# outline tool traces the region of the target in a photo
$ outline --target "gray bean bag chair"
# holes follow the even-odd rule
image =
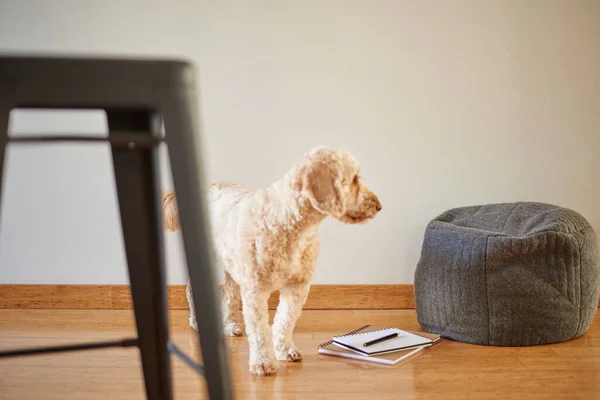
[[[415,298],[418,321],[425,330],[453,340],[476,344],[503,346],[526,346],[560,342],[581,336],[588,330],[596,314],[600,292],[600,268],[597,238],[594,231],[585,218],[571,210],[543,203],[514,203],[458,208],[447,211],[430,222],[426,230],[421,256],[415,274]]]

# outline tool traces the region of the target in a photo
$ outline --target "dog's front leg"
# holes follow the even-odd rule
[[[273,374],[277,371],[278,363],[275,357],[273,345],[271,337],[271,329],[269,325],[268,300],[270,293],[257,291],[242,291],[242,302],[243,314],[249,346],[249,364],[250,372],[257,375],[269,375]]]
[[[273,340],[277,359],[283,361],[302,361],[301,354],[295,345],[292,338],[293,331],[296,323],[301,314],[303,305],[304,305],[310,289],[310,284],[299,284],[286,287],[280,290],[280,299],[273,325]]]

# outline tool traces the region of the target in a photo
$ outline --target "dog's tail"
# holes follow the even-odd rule
[[[176,198],[174,191],[166,191],[162,193],[162,216],[164,227],[171,232],[180,229],[180,222],[178,212],[178,208]]]

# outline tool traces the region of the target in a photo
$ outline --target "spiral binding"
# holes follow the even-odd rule
[[[371,326],[372,325],[365,325],[351,332],[336,337],[344,337],[353,335],[361,333],[365,333],[376,332],[382,330],[389,329],[387,328],[383,328],[378,330],[366,332],[360,332]],[[318,346],[320,348],[325,347],[332,344],[334,340],[329,340],[329,341],[322,343]]]

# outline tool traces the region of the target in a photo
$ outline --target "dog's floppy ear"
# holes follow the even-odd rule
[[[171,231],[175,231],[180,227],[180,223],[178,214],[178,210],[175,193],[172,191],[162,192],[162,216],[164,226],[167,230]]]
[[[306,166],[305,172],[303,176],[303,190],[314,208],[324,214],[337,218],[341,217],[345,212],[345,206],[342,192],[341,177],[338,170],[331,162],[319,161],[315,161]]]

